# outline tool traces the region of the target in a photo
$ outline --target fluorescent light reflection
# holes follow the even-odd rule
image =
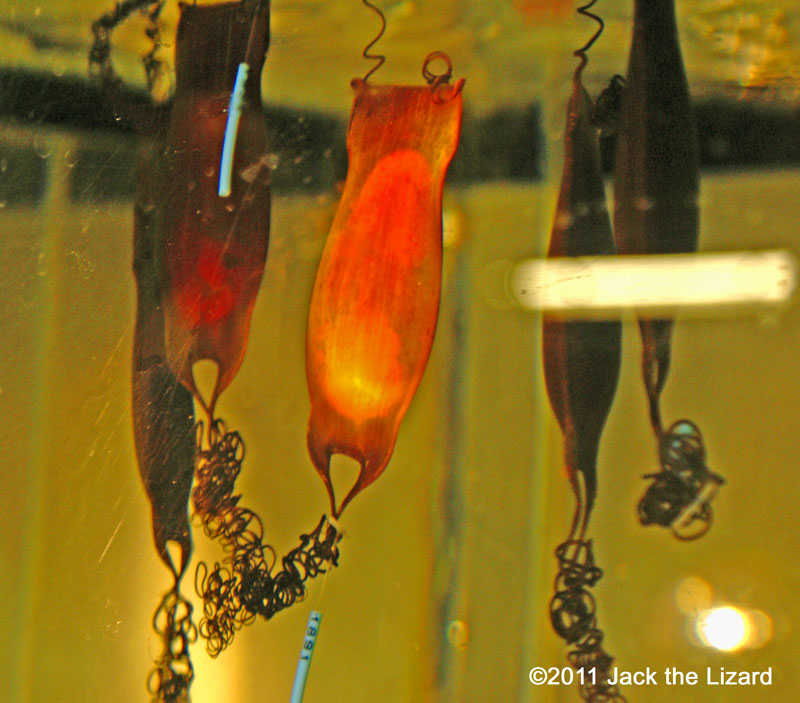
[[[668,309],[679,307],[714,308],[746,305],[775,306],[788,301],[797,285],[797,262],[790,252],[782,250],[769,251],[647,256],[619,256],[546,259],[525,261],[516,266],[510,276],[510,292],[515,302],[524,308],[560,312],[616,311],[627,308],[645,309],[649,308]]]

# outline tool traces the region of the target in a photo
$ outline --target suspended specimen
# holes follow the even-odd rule
[[[458,143],[462,109],[461,93],[464,81],[449,85],[452,70],[448,57],[436,51],[426,58],[422,70],[428,86],[374,86],[366,80],[384,59],[367,53],[384,31],[364,50],[364,56],[380,60],[365,78],[351,81],[355,94],[347,138],[349,165],[344,191],[318,268],[309,311],[306,347],[306,365],[311,404],[308,438],[309,456],[327,488],[333,515],[338,517],[353,497],[379,477],[391,457],[400,423],[419,384],[429,356],[437,322],[441,282],[442,238],[442,193],[445,175]],[[338,506],[330,476],[330,458],[337,453],[351,457],[360,464],[359,477]],[[435,76],[429,65],[438,60],[446,62],[446,72]]]
[[[165,337],[169,364],[178,379],[213,416],[217,397],[231,382],[242,362],[248,337],[250,318],[266,262],[270,223],[270,203],[266,123],[261,104],[260,78],[269,42],[269,3],[260,3],[252,17],[240,2],[217,5],[183,6],[176,41],[176,88],[158,176],[161,206],[157,208],[156,262],[164,294]],[[230,98],[240,61],[248,65],[254,77],[245,83],[243,105],[234,154],[232,190],[227,198],[218,195],[222,149]],[[209,399],[203,399],[195,387],[191,368],[199,360],[212,360],[217,366],[217,380]]]
[[[581,672],[581,695],[587,702],[624,701],[616,686],[608,683],[613,659],[602,648],[603,635],[597,624],[594,598],[589,590],[603,575],[594,562],[591,539],[587,539],[588,524],[597,492],[597,458],[601,434],[616,391],[620,367],[621,343],[621,323],[617,320],[578,320],[546,314],[543,319],[543,352],[545,379],[548,397],[563,434],[565,470],[577,502],[569,536],[556,550],[559,569],[555,582],[555,593],[550,604],[551,621],[555,631],[571,646],[568,658],[573,667]],[[614,253],[614,243],[605,198],[598,135],[592,102],[582,83],[582,73],[588,61],[586,53],[602,33],[603,21],[590,11],[594,1],[580,8],[578,12],[598,22],[599,28],[585,46],[574,53],[581,61],[574,73],[565,129],[564,164],[556,214],[547,257],[603,256]]]
[[[619,122],[615,174],[615,211],[614,226],[617,248],[620,254],[682,254],[696,251],[698,238],[699,149],[678,37],[674,0],[635,0],[633,36]],[[723,479],[709,470],[705,462],[705,448],[698,426],[684,419],[664,430],[659,402],[669,371],[674,318],[638,316],[642,343],[642,371],[649,404],[650,421],[658,444],[661,472],[645,477],[654,479],[639,504],[639,518],[643,525],[656,523],[670,528],[678,539],[696,539],[710,528],[712,517],[710,503]]]
[[[260,616],[267,618],[304,597],[306,580],[337,564],[340,533],[325,517],[281,560],[263,540],[262,522],[233,491],[244,460],[244,442],[216,414],[217,400],[233,380],[244,358],[251,314],[266,262],[270,216],[266,126],[261,107],[260,76],[269,43],[269,4],[258,0],[198,6],[182,4],[176,42],[176,86],[170,109],[127,103],[110,60],[110,33],[137,9],[149,16],[148,36],[157,43],[162,2],[128,0],[95,22],[91,63],[117,113],[155,141],[141,170],[135,213],[135,270],[137,281],[137,325],[134,348],[134,425],[139,466],[153,513],[153,531],[157,552],[173,574],[173,588],[163,597],[152,623],[164,646],[147,685],[154,701],[186,701],[194,674],[187,648],[200,632],[212,657],[230,644],[236,631]],[[379,475],[390,458],[399,424],[424,371],[436,326],[441,274],[441,201],[444,176],[459,139],[462,81],[451,87],[448,57],[434,52],[424,62],[425,87],[373,86],[365,78],[352,82],[356,95],[348,136],[350,166],[342,200],[318,273],[309,316],[307,367],[312,400],[309,445],[316,468],[327,479],[333,515],[337,516],[350,499]],[[196,627],[190,605],[178,592],[192,549],[188,512],[190,494],[196,516],[208,536],[219,541],[226,555],[220,564],[198,566],[194,583],[203,601],[203,617]],[[333,452],[353,454],[363,465],[359,480],[337,509],[327,465]],[[209,396],[204,398],[194,382],[194,366],[200,360],[214,361],[218,374]],[[162,70],[154,49],[144,58],[149,86],[154,86]],[[445,73],[436,76],[429,66],[439,59],[446,63]],[[205,421],[195,423],[194,402],[205,413]],[[174,564],[170,542],[180,547],[179,562]]]
[[[189,524],[188,503],[194,472],[196,451],[192,394],[178,383],[166,360],[161,291],[154,265],[155,198],[154,179],[146,165],[140,177],[134,213],[133,267],[137,285],[137,309],[132,360],[132,396],[134,437],[139,469],[151,506],[154,541],[158,554],[173,574],[173,587],[164,596],[154,616],[154,626],[163,641],[163,652],[149,681],[149,686],[155,700],[183,700],[182,695],[186,695],[193,676],[188,647],[197,634],[191,619],[192,607],[180,594],[179,585],[191,556],[192,542]],[[180,547],[180,563],[174,564],[167,548],[171,541]]]
[[[195,512],[207,535],[220,541],[226,555],[222,564],[199,564],[195,584],[204,602],[199,630],[213,656],[230,644],[236,630],[262,616],[266,618],[305,597],[305,581],[337,563],[339,533],[324,519],[285,556],[276,572],[274,551],[262,542],[263,530],[259,517],[239,504],[241,496],[232,493],[245,453],[239,433],[229,432],[214,411],[219,394],[231,383],[244,357],[252,310],[263,273],[268,245],[270,209],[266,124],[261,106],[260,76],[269,43],[269,4],[265,1],[199,6],[182,4],[176,42],[176,90],[169,112],[124,103],[110,59],[110,32],[135,10],[145,11],[151,21],[148,36],[156,40],[161,4],[135,0],[120,4],[93,25],[95,40],[89,62],[101,78],[114,108],[156,142],[140,172],[135,211],[134,266],[137,282],[137,319],[134,345],[133,409],[135,438],[140,471],[153,512],[153,530],[157,552],[173,573],[174,583],[154,614],[153,625],[165,647],[147,683],[154,701],[187,701],[193,674],[187,646],[198,636],[190,605],[178,591],[192,549],[187,510],[191,490]],[[217,366],[216,382],[209,398],[203,398],[195,385],[192,368],[199,360],[212,360]],[[153,85],[159,69],[154,50],[145,59],[149,85]],[[194,422],[193,398],[206,413],[206,425]],[[166,545],[173,541],[181,548],[180,564],[174,564]],[[219,173],[228,170],[231,183],[223,195]],[[236,100],[236,126],[226,129]],[[226,132],[232,144],[223,150]]]

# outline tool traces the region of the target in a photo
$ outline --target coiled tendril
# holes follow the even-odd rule
[[[579,76],[588,62],[587,53],[601,35],[604,29],[604,23],[601,17],[590,11],[598,0],[590,0],[586,4],[578,8],[576,12],[596,22],[598,26],[594,34],[582,47],[573,52],[573,56],[581,59],[581,62],[576,72]]]
[[[710,503],[719,487],[726,482],[722,477],[710,471],[705,462],[705,449],[700,429],[690,420],[680,420],[672,425],[661,437],[659,451],[662,468],[660,472],[643,476],[654,481],[647,489],[638,506],[639,521],[643,525],[656,524],[672,528],[673,535],[684,541],[699,538],[711,528],[713,513]]]
[[[162,639],[162,652],[148,678],[147,689],[151,696],[151,703],[189,703],[189,690],[194,677],[194,672],[189,653],[189,645],[197,640],[197,628],[192,619],[192,605],[181,596],[177,584],[165,594],[154,614],[152,624],[154,632]]]
[[[591,540],[570,538],[556,547],[555,554],[560,568],[555,580],[555,594],[550,602],[550,612],[551,622],[556,633],[569,644],[575,646],[567,653],[567,659],[572,667],[584,675],[579,679],[581,697],[588,703],[623,703],[627,700],[620,694],[616,685],[610,685],[608,681],[613,658],[602,649],[603,632],[597,627],[595,599],[588,589],[594,586],[604,574],[594,561]]]
[[[112,31],[136,11],[146,12],[149,23],[145,33],[153,42],[153,48],[143,59],[148,87],[151,91],[163,64],[154,57],[159,47],[158,37],[159,27],[157,22],[165,0],[125,0],[116,4],[114,10],[103,15],[93,23],[91,28],[94,39],[89,56],[90,70],[100,77],[107,83],[116,83],[120,82],[111,62],[111,52],[110,39]]]
[[[280,570],[273,574],[277,559],[273,548],[263,543],[263,525],[257,514],[239,505],[241,495],[233,495],[235,482],[240,472],[245,454],[244,442],[237,432],[227,432],[221,420],[215,420],[210,427],[208,449],[199,449],[196,471],[197,484],[192,493],[195,512],[207,536],[220,542],[225,553],[223,561],[209,568],[203,561],[198,565],[195,577],[195,589],[203,601],[203,614],[199,628],[200,635],[205,639],[208,653],[214,658],[232,643],[236,631],[254,622],[257,616],[267,619],[305,597],[305,580],[326,572],[326,565],[334,566],[338,564],[340,534],[324,515],[311,533],[300,535],[300,544],[280,560]]]
[[[378,14],[381,20],[381,27],[378,33],[365,47],[362,53],[362,57],[368,60],[373,60],[377,63],[364,75],[363,80],[366,82],[372,74],[376,72],[385,62],[386,58],[385,55],[369,53],[376,43],[380,40],[384,33],[387,25],[385,16],[381,9],[368,0],[361,0],[364,5]]]

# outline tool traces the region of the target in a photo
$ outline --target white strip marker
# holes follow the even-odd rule
[[[231,192],[231,186],[234,150],[241,113],[245,85],[249,69],[248,63],[239,63],[234,87],[228,107],[228,117],[224,137],[220,168],[219,197],[228,197]]]
[[[291,696],[290,703],[302,703],[305,688],[312,656],[321,620],[321,613],[313,609],[310,614],[300,656],[297,667]]]
[[[515,267],[510,279],[510,291],[514,300],[524,308],[554,311],[587,310],[610,310],[626,308],[668,308],[682,306],[708,307],[755,304],[760,305],[781,304],[788,300],[796,289],[799,265],[791,252],[780,250],[769,251],[710,253],[682,255],[620,256],[549,259],[524,261]]]

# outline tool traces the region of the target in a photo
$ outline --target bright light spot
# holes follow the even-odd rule
[[[787,301],[796,288],[798,274],[796,258],[787,251],[773,251],[651,256],[618,256],[566,258],[524,261],[515,267],[510,279],[510,293],[518,305],[529,309],[557,311],[618,311],[623,308],[652,309],[669,309],[681,306],[704,308],[737,305],[775,305]]]
[[[728,606],[707,610],[699,616],[696,625],[697,633],[703,643],[711,647],[725,651],[732,651],[740,648],[746,644],[749,638],[750,628],[749,619],[746,614],[738,609]]]

